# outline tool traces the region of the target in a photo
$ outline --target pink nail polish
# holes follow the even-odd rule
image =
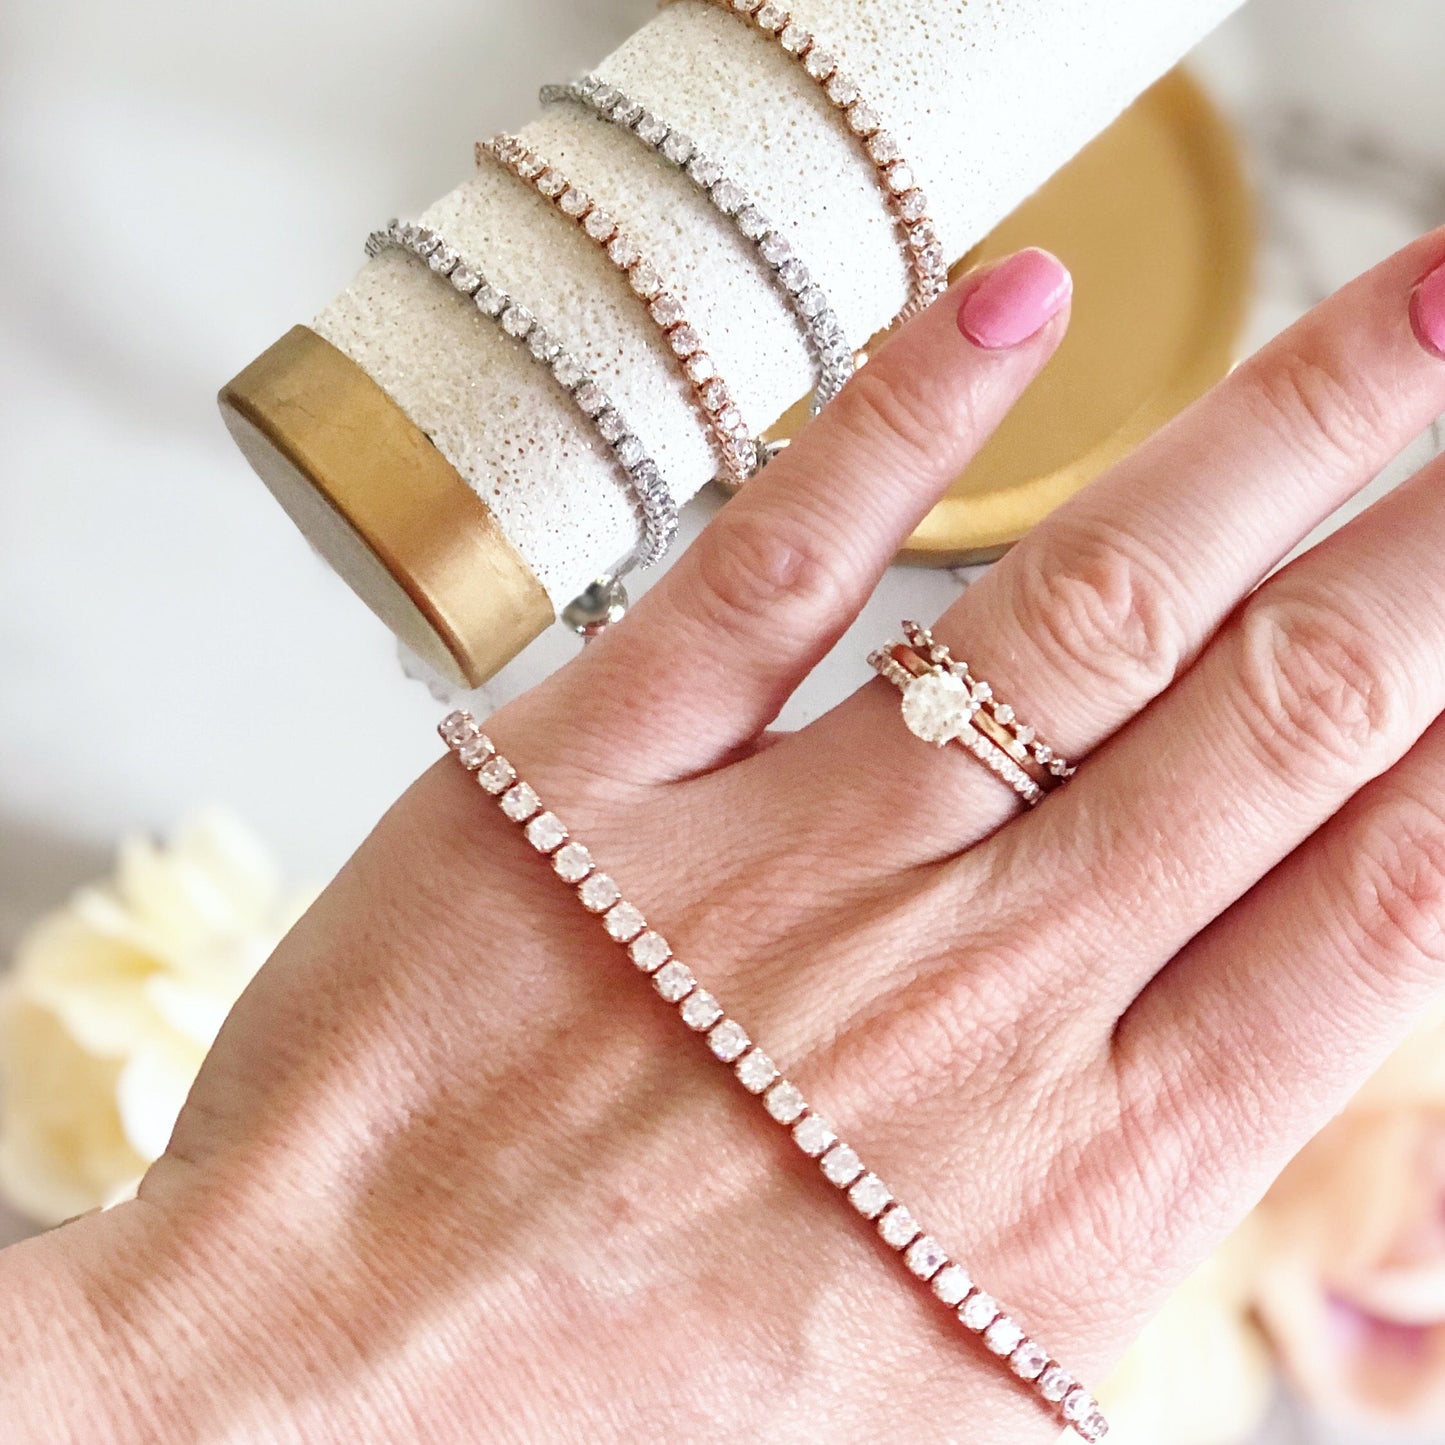
[[[1445,264],[1441,264],[1420,283],[1413,294],[1410,308],[1412,323],[1417,337],[1425,348],[1445,360]]]
[[[962,333],[978,347],[994,350],[1016,347],[1036,334],[1061,311],[1072,293],[1072,277],[1062,263],[1049,252],[1033,248],[1018,252],[985,271],[965,296],[959,310],[958,321]]]

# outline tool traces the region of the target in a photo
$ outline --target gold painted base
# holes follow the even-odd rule
[[[551,604],[537,579],[504,535],[488,508],[393,400],[356,363],[309,328],[297,326],[223,388],[218,399],[226,425],[249,461],[301,531],[380,619],[422,658],[453,682],[478,687],[553,621]]]
[[[899,560],[941,566],[993,559],[1072,493],[1126,454],[1225,374],[1235,359],[1246,311],[1255,245],[1253,216],[1237,144],[1229,127],[1197,84],[1181,70],[1162,80],[952,269],[954,274],[1032,244],[1060,254],[1076,278],[1071,329],[1058,354],[986,447],[909,540]],[[808,419],[806,399],[782,418],[770,436],[792,436]],[[887,341],[885,333],[868,345],[870,354]]]

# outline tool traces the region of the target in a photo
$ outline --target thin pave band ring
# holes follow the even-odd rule
[[[818,364],[819,376],[811,407],[816,415],[837,394],[854,372],[854,355],[828,297],[783,235],[720,163],[703,153],[692,139],[612,85],[590,75],[575,83],[543,87],[542,103],[575,102],[633,136],[684,175],[724,218],[731,222],[756,253],[799,320]]]
[[[859,86],[841,67],[836,54],[799,22],[794,21],[784,6],[762,0],[706,0],[720,9],[739,16],[793,57],[845,119],[873,165],[882,193],[898,227],[912,280],[912,296],[896,319],[901,322],[920,312],[946,289],[948,282],[944,254],[931,218],[929,203],[894,134],[885,128],[878,111],[862,96]]]
[[[620,466],[641,519],[643,536],[635,558],[638,565],[653,565],[665,555],[678,530],[678,508],[671,491],[644,446],[594,378],[528,311],[486,278],[482,271],[432,229],[394,220],[368,237],[365,252],[371,258],[388,249],[406,251],[421,260],[438,276],[448,280],[459,294],[471,298],[480,312],[496,321],[503,332],[528,350],[572,398]]]
[[[550,862],[559,879],[573,887],[584,910],[598,916],[609,938],[628,949],[629,957],[690,1030],[703,1036],[711,1055],[730,1068],[746,1092],[758,1097],[770,1118],[790,1131],[793,1142],[806,1156],[817,1160],[826,1180],[843,1192],[858,1215],[874,1223],[881,1241],[899,1254],[906,1269],[1022,1382],[1090,1444],[1105,1438],[1109,1427],[1092,1395],[1025,1332],[1024,1328],[922,1229],[911,1214],[807,1100],[695,976],[607,874],[597,869],[591,855],[497,750],[468,713],[453,712],[438,727],[443,740],[512,822],[523,828],[527,842]]]
[[[707,430],[721,456],[725,476],[740,485],[757,470],[765,458],[695,327],[689,322],[680,299],[607,211],[517,137],[503,134],[477,144],[477,159],[488,156],[534,189],[577,226],[605,254],[649,310],[686,379]]]

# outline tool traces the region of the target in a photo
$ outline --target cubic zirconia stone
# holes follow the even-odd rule
[[[448,246],[442,245],[437,248],[429,258],[428,263],[432,270],[442,275],[449,275],[458,263],[459,257],[456,251]]]
[[[1075,1386],[1075,1381],[1069,1373],[1058,1365],[1049,1365],[1037,1379],[1037,1390],[1041,1397],[1051,1403],[1059,1403]]]
[[[704,188],[710,188],[722,178],[723,172],[721,165],[711,158],[700,154],[695,154],[686,167],[688,174],[695,184]]]
[[[904,161],[897,161],[889,167],[886,176],[888,186],[893,193],[900,195],[914,189],[914,178],[910,167]]]
[[[747,1091],[756,1095],[762,1094],[778,1077],[778,1069],[769,1056],[759,1049],[753,1048],[736,1063],[735,1070],[736,1076]]]
[[[665,122],[651,112],[645,112],[635,125],[636,134],[650,147],[658,147],[668,137],[669,129]]]
[[[730,393],[720,377],[712,377],[699,388],[699,397],[708,411],[716,415],[725,410],[731,403]]]
[[[782,1125],[791,1125],[799,1118],[806,1108],[806,1102],[800,1090],[790,1082],[784,1080],[774,1084],[764,1096],[764,1106],[771,1117]]]
[[[697,384],[701,384],[716,375],[715,365],[708,353],[699,351],[687,358],[684,367],[685,372],[691,381]]]
[[[723,1010],[714,997],[705,990],[697,989],[681,1004],[680,1013],[685,1024],[694,1031],[703,1032],[712,1028],[723,1017]]]
[[[628,942],[644,929],[646,920],[640,911],[630,903],[624,901],[618,903],[604,915],[603,921],[605,929],[612,938],[619,942]]]
[[[664,328],[672,327],[684,319],[684,310],[680,301],[674,296],[665,293],[652,302],[650,309],[654,320]]]
[[[848,107],[847,118],[850,127],[861,136],[870,136],[880,128],[879,117],[872,107],[861,101],[856,101]]]
[[[652,973],[662,966],[670,956],[671,950],[665,938],[659,933],[648,929],[633,940],[629,947],[629,955],[636,966],[644,972]]]
[[[557,381],[564,389],[571,390],[585,379],[586,373],[580,361],[570,354],[562,351],[552,362],[552,371]]]
[[[734,1020],[725,1018],[713,1027],[708,1036],[708,1045],[715,1057],[726,1063],[732,1063],[748,1048],[751,1042],[745,1030]]]
[[[625,270],[631,269],[640,259],[641,254],[637,246],[629,237],[619,234],[608,245],[608,255],[615,265]]]
[[[639,103],[626,99],[621,99],[610,108],[609,113],[612,119],[624,127],[635,127],[645,113],[644,109]]]
[[[922,740],[941,747],[952,739],[960,736],[976,708],[970,701],[968,689],[962,681],[948,672],[931,672],[912,679],[904,690],[902,704],[903,721],[910,731]]]
[[[519,339],[525,337],[531,329],[534,319],[530,312],[522,306],[514,304],[507,306],[501,317],[501,325],[508,334]]]
[[[922,1234],[910,1244],[904,1255],[904,1262],[909,1271],[921,1280],[930,1280],[948,1261],[947,1254],[939,1243],[930,1236]]]
[[[811,282],[808,272],[800,261],[794,259],[783,264],[778,271],[779,278],[787,289],[794,294],[799,294],[810,286]]]
[[[673,958],[661,967],[653,977],[653,985],[660,996],[670,1003],[678,1003],[694,990],[697,981],[688,966]]]
[[[545,363],[549,362],[560,353],[561,347],[559,342],[540,326],[534,326],[527,339],[529,349],[538,360]]]
[[[670,161],[679,166],[685,166],[695,150],[695,146],[689,137],[679,131],[673,131],[662,141],[660,148],[662,154]]]
[[[545,854],[551,854],[567,840],[567,830],[558,817],[550,812],[543,812],[528,823],[525,832],[526,839],[534,849]]]
[[[1000,1356],[1009,1356],[1023,1342],[1024,1332],[1016,1322],[1006,1315],[1002,1315],[989,1325],[984,1334],[984,1344],[989,1351]]]
[[[807,50],[814,38],[806,29],[794,22],[790,22],[782,30],[779,36],[780,42],[788,52],[797,55]]]
[[[584,230],[592,239],[601,243],[606,243],[616,231],[616,224],[612,217],[603,210],[594,209],[587,216],[583,224]]]
[[[536,187],[543,194],[549,198],[554,198],[560,195],[567,187],[565,178],[556,170],[549,168],[543,171],[536,181]]]
[[[603,439],[610,443],[617,443],[627,432],[626,424],[618,412],[609,408],[600,413],[595,419],[596,429]]]
[[[685,358],[701,348],[701,337],[691,325],[680,325],[668,333],[668,339],[674,353],[681,358]]]
[[[759,251],[765,261],[776,267],[780,266],[792,256],[792,248],[787,239],[778,231],[771,231],[761,238]]]
[[[901,158],[901,150],[896,139],[890,132],[879,130],[870,137],[867,143],[867,147],[870,157],[876,164],[883,165],[889,164]]]
[[[662,281],[655,269],[648,262],[642,261],[634,265],[629,272],[629,281],[635,293],[644,299],[650,300],[657,296],[662,289]]]
[[[815,45],[804,58],[804,66],[811,77],[820,82],[826,81],[837,69],[837,59],[833,53]]]
[[[849,1202],[859,1214],[868,1219],[875,1219],[892,1201],[891,1190],[875,1175],[867,1172],[853,1184],[848,1192]]]
[[[1109,1432],[1109,1426],[1101,1410],[1094,1408],[1086,1417],[1074,1423],[1073,1429],[1089,1445],[1093,1445],[1105,1439]]]
[[[821,1159],[820,1167],[825,1177],[836,1186],[842,1188],[846,1187],[855,1181],[863,1171],[862,1163],[855,1151],[848,1145],[840,1142],[834,1144]]]
[[[520,823],[529,819],[540,810],[540,798],[526,782],[520,782],[500,796],[500,806],[503,812],[510,820]]]
[[[1048,767],[1049,771],[1053,776],[1062,777],[1070,773],[1069,765],[1061,758],[1055,757],[1049,762]]]
[[[936,1297],[946,1306],[955,1307],[962,1303],[972,1288],[972,1281],[966,1269],[954,1262],[944,1266],[932,1279],[931,1287]]]
[[[555,854],[552,861],[555,872],[568,884],[579,884],[591,872],[592,864],[591,855],[585,846],[574,841],[568,843]]]
[[[582,882],[578,890],[578,896],[584,907],[594,913],[602,913],[613,906],[621,897],[620,890],[608,874],[594,872]]]
[[[917,1224],[907,1209],[900,1205],[894,1205],[878,1220],[878,1232],[885,1242],[895,1249],[900,1250],[906,1247],[919,1232]]]
[[[482,789],[492,795],[501,795],[516,781],[516,771],[505,757],[498,755],[492,758],[479,769],[476,774],[477,780]]]
[[[787,25],[789,18],[787,11],[781,5],[766,3],[757,10],[755,17],[757,25],[765,31],[774,32],[782,29]]]
[[[557,200],[558,207],[567,215],[575,219],[579,219],[587,213],[591,204],[587,195],[576,187],[568,187]]]
[[[983,1332],[997,1317],[999,1312],[997,1304],[992,1297],[982,1291],[977,1291],[967,1299],[959,1311],[959,1318],[966,1327],[976,1332]]]
[[[755,207],[749,206],[740,211],[735,218],[737,226],[748,239],[756,241],[766,234],[769,228],[769,223],[765,215]]]
[[[841,71],[834,71],[826,86],[827,94],[834,104],[843,107],[849,106],[857,99],[858,93],[857,85]]]
[[[810,318],[815,318],[820,315],[826,310],[828,305],[825,293],[819,288],[815,286],[810,286],[799,295],[799,304],[804,314]]]
[[[438,726],[438,731],[444,742],[453,747],[458,746],[474,735],[478,729],[475,720],[467,711],[455,710],[446,715]]]
[[[746,203],[746,197],[739,187],[730,180],[724,179],[713,186],[710,194],[715,205],[730,216],[736,214]]]
[[[574,390],[574,397],[580,409],[588,416],[594,417],[607,408],[605,395],[596,383],[588,380]]]
[[[816,1114],[809,1114],[793,1127],[793,1139],[802,1152],[811,1157],[820,1157],[836,1140],[837,1136],[835,1131],[825,1118]]]
[[[498,317],[508,306],[508,301],[504,294],[494,286],[484,282],[475,293],[474,300],[479,310],[491,317]]]
[[[1031,1340],[1024,1340],[1014,1351],[1009,1362],[1010,1368],[1019,1378],[1031,1381],[1037,1379],[1048,1362],[1047,1353]]]
[[[1077,1423],[1095,1410],[1096,1403],[1088,1391],[1081,1386],[1076,1386],[1063,1399],[1061,1409],[1062,1416],[1071,1423]]]
[[[480,282],[478,275],[466,266],[458,266],[451,274],[451,280],[455,289],[464,294],[469,296],[474,294]]]
[[[544,170],[545,166],[540,159],[519,149],[514,164],[517,174],[524,179],[533,180]]]
[[[457,750],[458,760],[469,770],[474,771],[481,767],[493,754],[495,750],[489,738],[482,734],[477,734],[462,742]]]
[[[897,204],[899,214],[907,221],[918,221],[927,214],[927,198],[921,190],[915,189],[898,197]]]

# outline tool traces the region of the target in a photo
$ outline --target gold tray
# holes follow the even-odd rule
[[[957,264],[952,274],[1028,245],[1045,246],[1066,261],[1076,278],[1071,330],[1060,351],[1005,423],[907,542],[899,560],[937,566],[991,560],[1062,501],[1132,449],[1225,374],[1235,359],[1246,311],[1256,242],[1252,207],[1236,138],[1199,84],[1178,69],[1154,85],[1109,128]],[[792,437],[808,418],[806,398],[786,413],[769,435]],[[868,344],[870,354],[887,340],[884,332]]]

